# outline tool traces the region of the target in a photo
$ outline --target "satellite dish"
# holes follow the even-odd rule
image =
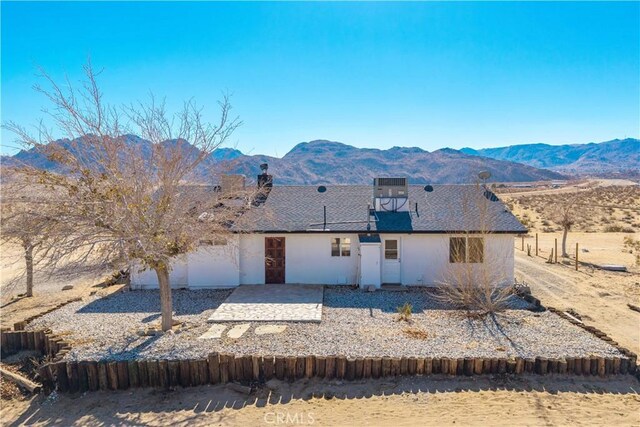
[[[491,173],[488,171],[481,171],[478,175],[478,177],[482,180],[487,180],[491,177]]]

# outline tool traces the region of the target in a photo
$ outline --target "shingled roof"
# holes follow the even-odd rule
[[[326,191],[318,191],[319,186],[282,186],[274,185],[265,203],[247,212],[244,217],[242,231],[253,232],[366,232],[369,224],[370,231],[381,233],[443,233],[466,232],[521,233],[528,231],[494,194],[476,185],[430,185],[432,191],[426,191],[424,186],[410,185],[407,202],[409,210],[404,212],[376,212],[371,216],[368,207],[373,201],[373,187],[364,185],[325,185]],[[324,214],[326,207],[326,225]]]

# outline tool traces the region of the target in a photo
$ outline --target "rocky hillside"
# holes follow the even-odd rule
[[[466,183],[475,181],[480,170],[489,170],[492,175],[491,181],[530,181],[566,178],[563,174],[511,162],[469,155],[453,149],[444,149],[428,152],[419,148],[395,147],[387,150],[363,149],[336,142],[320,140],[298,144],[282,158],[257,155],[240,157],[233,163],[233,169],[249,176],[259,173],[259,164],[265,162],[269,164],[270,171],[278,182],[284,184],[317,184],[321,183],[338,184],[369,184],[375,176],[408,176],[411,183]]]

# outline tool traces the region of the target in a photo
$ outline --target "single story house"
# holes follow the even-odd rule
[[[373,185],[319,185],[294,186],[274,185],[266,170],[258,178],[258,185],[267,188],[269,195],[243,214],[244,226],[235,228],[231,234],[176,260],[169,276],[174,288],[213,288],[269,283],[380,286],[384,284],[400,284],[414,286],[431,286],[446,283],[470,269],[481,275],[491,274],[494,281],[508,285],[514,283],[514,235],[528,232],[496,195],[481,185],[409,185],[406,178],[375,178]],[[133,289],[158,288],[157,279],[154,271],[132,272]]]

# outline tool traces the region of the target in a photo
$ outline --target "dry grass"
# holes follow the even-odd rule
[[[430,336],[426,331],[420,328],[416,327],[409,327],[403,329],[403,333],[409,337],[415,339],[422,340],[426,340],[431,337]]]

